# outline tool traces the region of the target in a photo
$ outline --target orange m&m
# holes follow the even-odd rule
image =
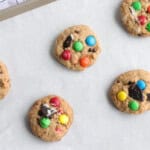
[[[83,56],[80,60],[80,65],[85,68],[89,66],[91,62],[90,63],[90,58],[87,56]]]

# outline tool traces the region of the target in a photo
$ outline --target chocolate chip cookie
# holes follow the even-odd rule
[[[150,36],[150,1],[148,0],[123,0],[122,4],[121,5],[121,15],[122,21],[126,28],[131,34],[139,36]]]
[[[96,35],[88,26],[84,25],[78,25],[69,28],[59,35],[56,41],[55,50],[55,55],[58,61],[65,66],[70,69],[75,70],[81,71],[90,66],[95,62],[98,56],[101,51],[100,45],[98,39]]]
[[[112,86],[111,91],[111,98],[116,107],[121,111],[133,114],[139,114],[144,112],[150,109],[150,72],[142,70],[132,70],[134,71],[130,71],[123,74],[118,77]]]
[[[6,65],[2,62],[0,60],[0,99],[3,99],[7,94],[10,88],[10,81],[9,76]]]
[[[29,121],[33,134],[45,141],[53,142],[54,141],[59,141],[68,131],[73,121],[73,111],[70,105],[62,98],[58,96],[53,95],[49,95],[49,96],[43,98],[36,101],[31,108],[28,115],[29,117]]]

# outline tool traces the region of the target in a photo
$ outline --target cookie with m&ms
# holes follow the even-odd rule
[[[2,62],[0,60],[0,99],[2,99],[7,95],[11,85],[10,84],[10,80],[8,72],[6,65]]]
[[[78,25],[76,26],[70,27],[61,33],[58,37],[56,41],[55,50],[55,55],[57,59],[60,63],[64,65],[68,68],[74,70],[80,71],[85,69],[94,64],[98,56],[101,51],[100,44],[96,35],[88,26],[84,25]]]
[[[38,137],[45,141],[50,142],[57,141],[61,140],[63,136],[67,133],[73,121],[73,111],[70,105],[62,98],[58,96],[53,95],[49,95],[49,96],[42,98],[36,101],[30,109],[28,115],[29,119],[29,123],[33,134]]]
[[[144,112],[150,109],[150,72],[142,70],[133,70],[120,75],[115,81],[112,86],[110,92],[111,98],[114,104],[120,111],[129,113],[134,114],[139,114]]]
[[[139,36],[150,36],[150,1],[148,0],[123,0],[122,4],[121,5],[121,17],[122,21],[126,28],[131,34]]]

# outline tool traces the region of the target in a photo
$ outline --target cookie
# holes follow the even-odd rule
[[[112,86],[111,91],[111,98],[116,107],[121,111],[133,114],[139,114],[144,112],[150,109],[150,72],[149,72],[142,70],[132,70],[134,71],[130,71],[123,74],[118,77]]]
[[[54,95],[50,95],[50,96],[45,97],[35,102],[28,113],[30,126],[32,131],[34,135],[42,139],[42,140],[51,142],[55,141],[59,141],[68,131],[73,121],[73,111],[72,109],[66,101],[62,98]]]
[[[139,36],[150,36],[150,1],[148,0],[123,0],[122,4],[121,5],[121,17],[122,21],[126,28],[131,34]]]
[[[58,61],[65,66],[70,69],[79,71],[83,70],[88,67],[92,65],[96,60],[98,56],[101,51],[100,45],[95,33],[87,26],[85,25],[78,25],[69,28],[59,35],[56,41],[55,50],[55,55]]]
[[[0,61],[0,99],[2,99],[7,95],[10,88],[10,82],[9,75],[7,69],[7,68],[4,63]]]

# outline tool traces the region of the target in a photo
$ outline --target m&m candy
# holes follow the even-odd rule
[[[90,58],[87,56],[83,56],[80,60],[80,65],[85,68],[89,66],[91,62],[90,63]]]
[[[63,54],[61,55],[64,60],[66,60],[66,61],[71,59],[71,51],[69,50],[65,50],[61,53]]]
[[[139,104],[137,101],[133,100],[131,100],[130,102],[129,100],[128,108],[129,106],[130,110],[135,111],[139,110],[140,105]]]
[[[125,91],[120,91],[117,95],[118,100],[123,101],[125,101],[127,99],[127,95]]]
[[[139,16],[138,17],[139,22],[142,26],[143,25],[147,22],[147,17],[143,15]]]
[[[141,80],[138,80],[136,84],[137,85],[139,89],[144,90],[146,88],[146,84],[145,81]]]
[[[146,26],[147,31],[150,32],[150,21]]]
[[[50,126],[51,122],[52,121],[48,118],[43,117],[43,118],[40,119],[40,126],[43,128],[48,128]]]
[[[55,107],[60,107],[60,101],[58,97],[54,97],[50,99],[50,104]]]
[[[133,6],[134,10],[138,11],[142,9],[142,5],[140,1],[136,1],[132,3],[132,8]]]
[[[69,121],[69,117],[65,114],[61,114],[63,115],[60,115],[58,119],[61,124],[66,125],[67,125]]]
[[[85,41],[88,46],[95,46],[96,42],[96,38],[92,35],[89,35],[86,39]]]
[[[83,50],[84,46],[82,42],[78,41],[76,41],[75,43],[74,41],[73,48],[76,52],[81,52]]]

